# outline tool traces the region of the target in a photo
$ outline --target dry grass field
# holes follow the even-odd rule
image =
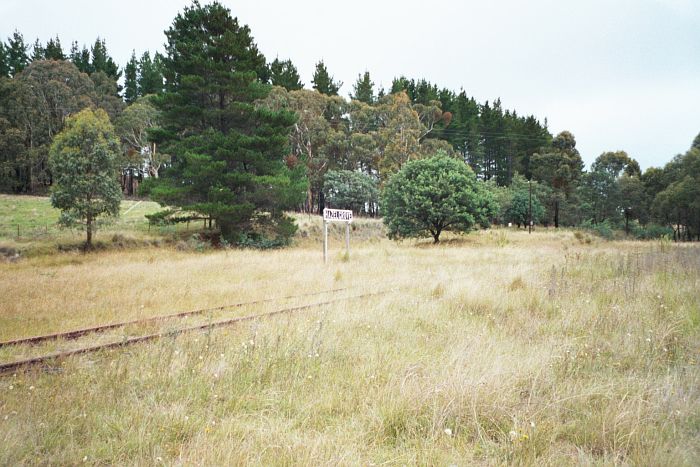
[[[333,302],[240,324],[62,359],[45,368],[29,368],[0,376],[0,465],[34,464],[317,465],[571,465],[697,465],[700,453],[700,253],[698,246],[661,242],[611,242],[577,239],[572,232],[492,230],[449,238],[438,246],[422,241],[391,242],[380,238],[376,221],[365,221],[356,229],[350,257],[344,257],[340,231],[332,238],[330,263],[322,264],[319,220],[301,216],[302,230],[293,248],[275,251],[236,250],[180,251],[173,247],[59,253],[0,263],[0,341],[101,324],[263,299],[270,301],[204,314],[186,322],[209,322],[307,304]],[[0,362],[150,332],[166,332],[185,324],[173,320],[140,328],[136,326],[72,341],[0,349]]]

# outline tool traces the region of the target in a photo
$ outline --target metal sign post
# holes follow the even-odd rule
[[[327,263],[328,257],[328,222],[346,222],[346,248],[347,254],[349,257],[350,249],[350,224],[354,218],[351,210],[327,209],[327,208],[323,210],[324,227],[324,238],[323,251],[324,263]]]

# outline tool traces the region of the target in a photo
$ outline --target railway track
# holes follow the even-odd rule
[[[245,302],[240,302],[232,304],[208,308],[186,311],[173,314],[157,316],[143,319],[120,322],[68,331],[0,342],[0,348],[8,346],[27,344],[34,344],[50,340],[65,339],[74,339],[92,333],[97,333],[133,325],[141,325],[171,319],[180,318],[231,309],[283,300],[321,295],[329,293],[335,293],[349,289],[347,288],[337,288],[318,292],[270,298]]]
[[[18,369],[47,363],[53,360],[66,358],[71,356],[105,350],[158,339],[165,337],[171,337],[189,332],[205,330],[234,325],[244,322],[268,318],[278,315],[292,313],[340,302],[387,294],[398,288],[384,290],[338,298],[296,306],[283,308],[268,312],[232,318],[150,334],[126,338],[116,341],[71,349],[5,363],[0,363],[0,374],[4,374]],[[7,346],[27,344],[35,344],[39,342],[64,338],[69,339],[74,339],[85,335],[135,324],[145,324],[151,322],[205,313],[278,300],[318,295],[348,290],[347,288],[339,288],[325,291],[299,295],[266,299],[198,310],[189,311],[139,320],[117,323],[71,331],[2,342],[0,346]]]

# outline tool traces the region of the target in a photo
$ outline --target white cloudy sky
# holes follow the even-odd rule
[[[359,73],[368,70],[376,83],[389,87],[394,76],[421,77],[454,90],[462,89],[482,102],[500,97],[504,106],[548,121],[553,134],[566,129],[574,133],[584,160],[590,164],[602,151],[623,149],[638,160],[643,168],[662,165],[676,154],[685,152],[700,129],[700,0],[496,0],[370,1],[302,0],[290,1],[222,0],[242,22],[250,26],[257,43],[268,58],[291,58],[309,87],[315,63],[322,58],[333,76],[346,84],[340,91],[347,96]],[[43,42],[58,33],[66,50],[73,39],[90,45],[97,36],[105,38],[111,55],[123,66],[132,52],[162,50],[164,31],[188,0],[1,0],[0,5],[0,34],[4,38],[17,28],[31,44],[37,37]]]

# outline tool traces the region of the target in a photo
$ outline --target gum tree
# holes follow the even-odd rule
[[[67,120],[64,130],[55,137],[50,149],[50,166],[54,179],[51,197],[52,206],[61,210],[59,222],[67,226],[84,225],[87,234],[86,247],[90,249],[97,218],[103,215],[118,216],[122,196],[117,177],[119,166],[119,142],[106,112],[101,109],[96,110],[86,109]]]

